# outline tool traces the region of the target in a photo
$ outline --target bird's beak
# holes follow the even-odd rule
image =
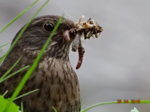
[[[66,42],[70,42],[71,41],[70,34],[69,30],[67,30],[63,32],[63,37]]]

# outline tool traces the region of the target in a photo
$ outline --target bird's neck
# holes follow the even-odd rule
[[[47,56],[45,57],[50,57],[58,59],[63,59],[61,60],[69,61],[69,52],[70,44],[65,44],[62,43],[58,44],[51,44],[48,48],[45,55]]]
[[[66,44],[65,42],[65,44],[63,43],[57,44],[59,43],[52,42],[48,47],[43,57],[44,59],[44,57],[48,58],[52,58],[61,59],[65,61],[69,61],[69,53],[70,43]],[[29,57],[35,58],[36,58],[36,57],[40,51],[41,48],[36,48],[32,47],[34,48],[28,47],[23,48],[19,49],[22,51],[25,56],[31,58]]]

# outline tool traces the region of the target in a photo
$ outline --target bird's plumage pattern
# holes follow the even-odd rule
[[[74,35],[70,35],[71,40],[70,42],[66,41],[63,35],[64,32],[74,27],[74,23],[70,20],[64,19],[57,32],[57,34],[53,37],[52,41],[48,47],[38,66],[28,81],[21,93],[25,93],[35,89],[39,89],[39,91],[28,96],[26,96],[17,101],[17,103],[23,102],[25,106],[25,112],[53,112],[52,107],[55,107],[58,112],[80,112],[80,93],[79,84],[77,76],[75,72],[71,66],[69,59],[69,49],[71,43],[75,37]],[[13,71],[15,71],[24,66],[32,64],[38,53],[47,39],[50,33],[43,28],[43,26],[46,22],[50,22],[54,26],[60,17],[58,16],[43,16],[38,18],[34,19],[30,25],[19,40],[16,45],[10,53],[0,68],[0,76],[6,72],[15,62],[19,57],[22,57],[20,61],[17,65]],[[5,96],[9,97],[19,82],[26,71],[22,72],[0,84],[0,94],[7,90],[10,92]]]

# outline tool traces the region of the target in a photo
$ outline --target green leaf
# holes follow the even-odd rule
[[[52,110],[53,108],[54,112],[58,112],[56,108],[53,106],[52,105]]]
[[[23,97],[31,94],[35,92],[39,91],[39,89],[35,89],[35,90],[30,91],[17,97],[14,99],[16,100]]]
[[[109,102],[104,102],[95,104],[90,106],[86,108],[81,110],[80,112],[87,112],[92,109],[96,107],[102,106],[102,105],[115,104],[118,102],[116,101],[111,101]]]
[[[2,96],[0,96],[0,112],[3,112],[7,106],[8,102],[9,104],[9,99],[6,99]],[[19,112],[19,106],[18,106],[14,103],[12,102],[10,106],[9,107],[8,112]]]
[[[0,57],[0,65],[2,63],[6,55],[5,53],[4,55]]]
[[[21,112],[24,112],[24,109],[22,101],[21,104]]]
[[[30,66],[29,65],[24,67],[23,67],[16,71],[8,75],[3,78],[0,78],[0,83],[1,83],[6,80],[16,75],[20,72],[29,68]]]
[[[12,67],[7,70],[8,71],[1,76],[3,77],[0,77],[0,84],[2,81],[1,80],[7,76],[14,68],[19,62],[21,60],[21,56],[12,66]]]
[[[8,90],[6,90],[2,95],[4,98],[5,96],[8,92]]]

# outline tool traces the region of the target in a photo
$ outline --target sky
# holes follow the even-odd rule
[[[87,20],[90,17],[94,19],[102,26],[104,30],[98,39],[93,39],[84,41],[84,45],[86,51],[82,67],[78,70],[76,70],[80,82],[81,92],[81,96],[82,104],[83,108],[96,103],[100,102],[109,101],[113,101],[119,99],[150,99],[150,87],[149,89],[150,81],[150,37],[150,21],[149,23],[150,17],[149,13],[150,9],[149,5],[150,1],[148,0],[51,0],[49,4],[43,9],[39,15],[65,15],[65,17],[77,22],[80,17],[84,15]],[[23,2],[19,0],[0,0],[0,29],[5,25],[20,12],[33,2],[35,0],[27,0]],[[6,43],[10,43],[17,32],[29,19],[45,0],[42,0],[35,6],[16,22],[8,28],[5,32],[1,33],[0,38],[0,45]],[[149,112],[150,108],[149,104],[145,105],[139,105],[107,105],[96,108],[89,112],[128,112],[135,107],[141,112]],[[77,62],[77,54],[71,52],[70,55],[71,62],[74,70]],[[0,52],[1,56],[8,48],[9,44],[4,50]]]

